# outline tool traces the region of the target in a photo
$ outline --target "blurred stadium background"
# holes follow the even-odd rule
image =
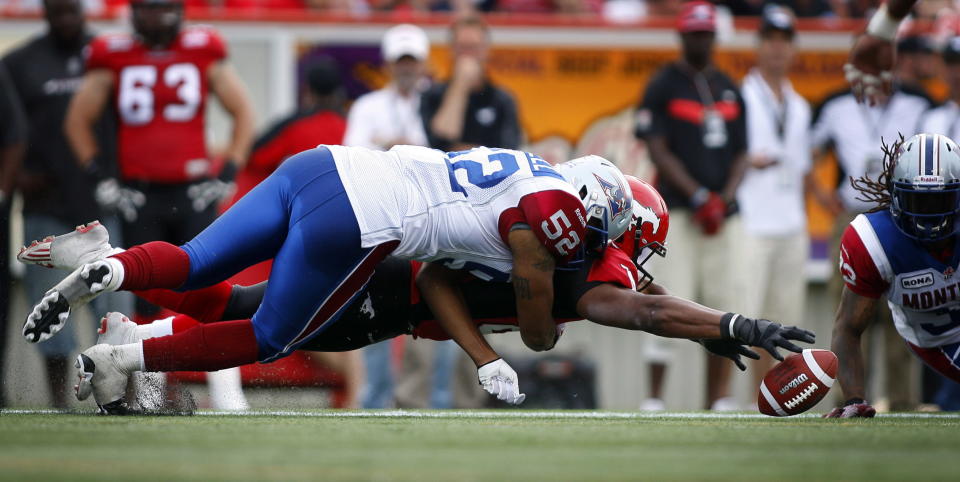
[[[670,12],[670,3],[611,0],[604,4],[546,8],[560,13],[503,9],[485,16],[492,27],[493,51],[489,71],[493,80],[516,95],[526,148],[554,162],[591,152],[615,161],[626,172],[648,179],[654,174],[643,145],[633,137],[633,111],[651,73],[678,56],[679,43],[672,16],[645,16],[645,12]],[[431,40],[430,70],[433,78],[446,79],[450,66],[447,38],[448,13],[425,12],[429,7],[307,1],[303,8],[225,2],[207,5],[188,1],[187,22],[213,24],[229,42],[230,58],[246,84],[255,107],[258,132],[295,108],[299,69],[306,58],[329,54],[343,67],[350,99],[382,86],[386,78],[380,70],[380,40],[387,27],[404,21],[422,26]],[[595,369],[597,409],[636,409],[647,395],[644,335],[575,322],[551,354],[581,361]],[[862,14],[877,2],[822,2],[822,16],[799,19],[797,43],[799,54],[791,78],[796,89],[814,106],[830,93],[845,88],[841,70],[854,33],[862,29]],[[20,407],[43,407],[47,400],[45,385],[39,382],[42,360],[18,334],[27,303],[19,289],[11,306],[5,379],[8,404]],[[813,250],[805,274],[811,289],[804,326],[818,333],[817,347],[828,348],[834,307],[824,293],[824,283],[832,268],[827,261],[827,241],[833,220],[811,202],[809,216]],[[738,81],[753,65],[758,19],[732,13],[757,13],[764,2],[745,2],[722,9],[717,62]],[[677,341],[664,398],[669,409],[700,409],[703,404],[703,349],[688,341]],[[45,29],[37,13],[37,2],[0,0],[0,53]],[[129,30],[128,14],[122,2],[91,2],[92,28],[97,33]],[[265,397],[249,392],[252,406],[315,406],[322,397],[316,390],[298,391],[269,391]],[[491,337],[492,344],[516,366],[534,357],[513,333]],[[923,2],[933,21],[922,28],[935,34],[951,22],[951,5],[946,2]],[[733,393],[743,408],[755,402],[756,390],[749,375],[735,374]],[[227,125],[222,109],[210,109],[209,144],[224,143]],[[818,176],[825,185],[836,183],[837,167],[828,161],[817,165]],[[83,336],[82,347],[92,342],[94,321],[81,318]],[[871,391],[880,395],[885,374],[877,368],[871,375]],[[935,77],[927,85],[934,97],[943,100],[947,88]]]

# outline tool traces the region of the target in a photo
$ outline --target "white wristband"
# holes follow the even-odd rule
[[[883,3],[877,10],[872,17],[867,26],[866,33],[884,39],[891,41],[895,40],[902,19],[893,18],[888,11],[886,3]]]

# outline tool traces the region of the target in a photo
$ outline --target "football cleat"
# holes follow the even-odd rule
[[[119,348],[108,345],[95,345],[78,355],[75,365],[77,369],[78,383],[75,387],[77,399],[83,401],[92,394],[102,414],[126,414],[131,412],[123,399],[126,393],[127,383],[130,373],[122,368],[118,360],[119,354]]]
[[[61,330],[68,319],[72,308],[82,306],[106,291],[115,291],[120,285],[123,279],[121,262],[109,258],[87,264],[75,270],[63,280],[46,293],[39,303],[35,305],[24,324],[22,332],[27,341],[34,343],[47,340]]]
[[[18,261],[27,264],[31,264],[71,271],[91,262],[104,258],[122,251],[122,249],[112,247],[109,243],[109,234],[106,228],[97,220],[84,225],[77,226],[75,230],[63,235],[49,236],[39,241],[33,241],[30,245],[22,247],[17,256]]]
[[[101,324],[98,333],[97,344],[116,345],[120,345],[134,343],[141,340],[137,339],[136,332],[137,324],[121,313],[117,312],[110,312],[101,319]]]

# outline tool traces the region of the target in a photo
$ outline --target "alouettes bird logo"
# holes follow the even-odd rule
[[[607,198],[610,211],[610,218],[614,218],[627,209],[627,200],[623,187],[619,185],[619,181],[612,183],[594,173],[595,177],[602,187]]]

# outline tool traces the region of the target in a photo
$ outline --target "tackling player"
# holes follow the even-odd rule
[[[632,330],[642,330],[662,336],[698,339],[710,351],[732,359],[744,370],[740,355],[756,358],[755,354],[741,344],[760,346],[779,358],[776,347],[798,350],[789,340],[813,341],[812,334],[792,327],[783,328],[766,320],[753,320],[716,311],[676,297],[644,294],[637,292],[664,293],[642,266],[654,254],[665,256],[664,242],[669,224],[669,216],[662,198],[650,185],[626,175],[634,198],[631,227],[618,242],[600,253],[591,252],[579,269],[557,271],[554,277],[555,297],[553,311],[560,334],[564,322],[588,318],[603,325]],[[340,322],[300,347],[305,350],[326,351],[350,350],[405,334],[436,340],[450,339],[421,299],[414,282],[420,263],[389,258],[378,266],[364,293],[346,308]],[[183,314],[138,327],[118,313],[103,319],[99,343],[122,344],[184,331],[198,324],[253,316],[262,299],[267,284],[244,287],[223,282],[208,288],[182,293],[165,290],[154,290],[136,293],[160,305]],[[511,287],[504,283],[487,283],[474,279],[463,283],[464,300],[480,331],[484,333],[498,333],[518,330],[517,311]],[[109,252],[110,248],[85,229],[55,238],[48,248],[57,253],[67,251],[70,244],[82,243],[81,252]],[[59,268],[74,269],[79,261],[59,259]]]
[[[884,172],[875,180],[864,177],[852,182],[865,200],[878,203],[870,213],[858,215],[842,235],[840,268],[845,283],[833,330],[832,349],[840,361],[837,377],[846,400],[843,405],[828,413],[827,417],[873,417],[877,411],[866,401],[861,337],[883,298],[892,312],[895,327],[910,349],[928,365],[950,379],[960,382],[960,278],[955,276],[960,260],[960,241],[957,215],[960,210],[960,147],[945,135],[919,134],[885,149]]]
[[[484,375],[507,385],[494,393],[512,403],[522,402],[512,369],[493,351],[474,327],[455,282],[458,268],[488,279],[513,280],[522,340],[533,350],[551,349],[557,336],[552,315],[554,266],[576,257],[583,249],[606,246],[608,236],[618,238],[629,225],[631,198],[622,174],[609,162],[594,155],[567,163],[571,183],[538,156],[518,151],[482,148],[450,153],[414,146],[397,146],[387,152],[339,146],[322,146],[293,156],[195,238],[181,247],[161,242],[148,243],[79,268],[57,285],[35,307],[24,324],[24,336],[33,343],[49,338],[62,327],[72,306],[81,305],[105,291],[162,288],[188,290],[212,285],[257,262],[274,257],[269,286],[253,318],[201,326],[176,334],[121,346],[97,345],[78,356],[81,399],[93,391],[100,406],[121,402],[127,377],[134,371],[209,371],[283,357],[330,327],[368,282],[375,266],[391,253],[399,258],[428,261],[417,277],[419,288],[446,331],[469,354]]]

